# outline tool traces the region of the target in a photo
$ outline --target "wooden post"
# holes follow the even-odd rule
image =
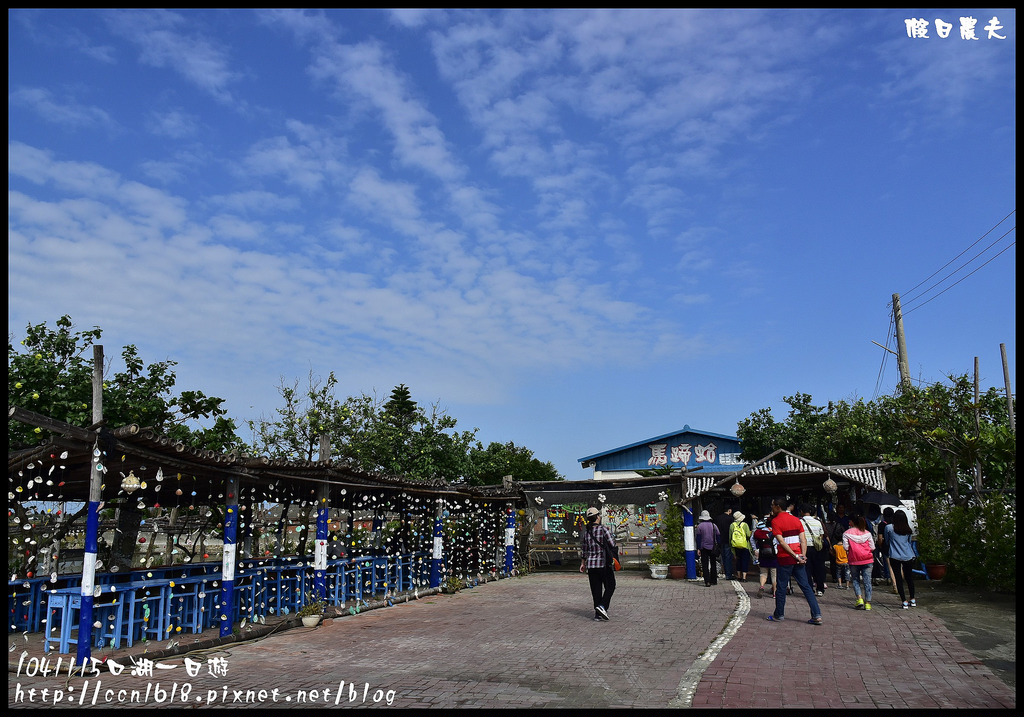
[[[900,304],[899,294],[895,292],[892,296],[894,321],[896,326],[896,332],[898,355],[898,361],[902,388],[907,389],[911,387],[911,382],[905,337],[904,333],[903,320]]]
[[[1012,394],[1005,343],[1001,343],[1000,346],[1002,360],[1005,388],[1006,393],[1009,422],[1011,432],[1015,434],[1015,422],[1013,404],[1013,394]]]
[[[99,507],[101,502],[105,457],[100,445],[99,433],[97,434],[91,464],[90,485],[88,498],[81,587],[81,598],[76,658],[83,666],[90,661],[93,632],[94,595],[99,533]],[[92,417],[94,426],[102,424],[103,419],[102,391],[103,387],[103,346],[93,345]]]
[[[976,439],[980,441],[980,409],[979,405],[980,399],[979,357],[974,357],[974,417],[976,428]],[[975,478],[974,482],[976,494],[980,496],[980,492],[982,487],[982,469],[980,460],[976,459],[974,468]]]

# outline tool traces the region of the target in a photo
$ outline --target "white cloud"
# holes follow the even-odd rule
[[[160,112],[150,112],[148,126],[150,131],[157,135],[178,139],[195,136],[199,131],[200,125],[198,117],[190,113],[180,110],[169,110]]]
[[[12,91],[9,95],[9,101],[12,105],[26,108],[34,112],[47,121],[71,127],[99,127],[116,128],[116,123],[106,111],[98,107],[80,104],[74,101],[61,101],[55,98],[52,92],[43,88],[34,88],[22,87]]]
[[[205,91],[218,100],[225,102],[234,100],[227,86],[238,80],[239,74],[231,70],[225,51],[214,43],[195,32],[189,33],[181,28],[189,24],[185,16],[165,10],[130,10],[126,11],[113,11],[108,14],[108,25],[115,34],[136,44],[139,50],[140,61],[153,67],[175,71],[188,81]]]

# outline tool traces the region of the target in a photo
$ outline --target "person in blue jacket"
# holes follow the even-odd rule
[[[904,609],[916,606],[915,592],[913,578],[913,568],[917,560],[912,540],[913,536],[906,512],[898,509],[894,514],[892,522],[886,526],[884,539],[889,552],[889,560],[892,567],[897,589]],[[909,596],[909,601],[904,589],[904,579]]]

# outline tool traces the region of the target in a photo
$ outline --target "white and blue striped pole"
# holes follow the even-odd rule
[[[693,512],[689,504],[683,504],[684,530],[684,544],[686,556],[686,569],[687,579],[696,579],[696,549]]]
[[[443,566],[443,549],[442,516],[443,499],[438,499],[437,511],[434,522],[433,541],[433,550],[431,563],[430,580],[430,587],[435,588],[440,586],[442,582]]]
[[[226,501],[225,505],[223,551],[222,556],[222,571],[220,613],[220,636],[225,637],[231,635],[234,622],[234,602],[233,598],[236,556],[238,503],[237,496],[237,482],[235,478],[229,477],[226,482]]]
[[[328,502],[326,487],[321,489],[317,516],[315,549],[314,558],[314,600],[319,601],[326,599],[326,582],[328,539]]]
[[[318,494],[318,507],[316,529],[316,537],[314,551],[314,601],[321,601],[326,599],[326,582],[328,542],[328,509],[329,487],[325,484],[321,484]],[[319,457],[320,463],[326,463],[330,457],[330,443],[328,435],[320,435]]]
[[[515,530],[515,515],[513,506],[508,506],[507,511],[505,533],[505,574],[512,575],[514,568],[514,552]]]
[[[83,666],[90,661],[93,625],[95,578],[97,562],[99,529],[99,513],[102,491],[104,467],[102,462],[104,458],[98,437],[94,446],[90,475],[90,484],[87,511],[81,586],[81,602],[79,614],[79,628],[76,655],[77,659]],[[103,419],[103,407],[102,396],[103,346],[93,345],[92,417],[94,426],[101,424]]]

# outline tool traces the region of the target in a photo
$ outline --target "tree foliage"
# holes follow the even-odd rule
[[[1015,488],[1015,436],[1010,428],[1005,398],[998,389],[990,388],[975,403],[973,385],[966,375],[949,377],[949,382],[908,388],[895,395],[868,402],[860,398],[814,406],[811,395],[800,393],[782,398],[790,408],[787,419],[777,422],[769,409],[760,409],[738,424],[737,434],[743,445],[742,459],[754,461],[778,449],[785,449],[826,465],[865,463],[881,460],[897,463],[889,472],[889,490],[906,495],[924,492],[949,493],[957,503],[976,488],[1003,490]]]
[[[504,476],[510,475],[515,481],[543,481],[564,480],[564,476],[560,474],[551,462],[543,462],[533,456],[533,452],[525,447],[517,446],[511,441],[506,443],[492,442],[485,449],[479,441],[469,454],[472,465],[472,473],[469,481],[471,485],[500,485]]]
[[[340,400],[334,395],[338,380],[332,372],[325,383],[310,374],[306,388],[300,392],[297,383],[278,387],[284,402],[274,419],[263,418],[248,422],[254,436],[253,451],[284,459],[311,459],[318,452],[321,433],[329,438],[331,454],[348,460],[361,470],[376,471],[418,480],[438,478],[451,482],[463,479],[470,471],[468,451],[475,437],[475,431],[456,431],[457,421],[435,405],[427,412],[414,401],[408,388],[403,383],[395,387],[387,401],[383,402],[365,394]]]
[[[234,421],[227,418],[222,399],[208,396],[198,390],[175,393],[176,376],[173,369],[177,362],[169,360],[145,364],[135,345],[127,345],[120,351],[124,369],[111,375],[111,363],[104,367],[103,416],[108,426],[135,424],[153,428],[196,448],[224,451],[239,446],[242,440],[236,435]],[[73,425],[87,427],[92,424],[93,347],[102,336],[100,327],[77,331],[67,314],[56,320],[56,328],[51,329],[44,323],[27,326],[25,337],[16,347],[11,336],[8,345],[9,384],[9,406],[18,406]],[[9,449],[29,447],[45,439],[45,434],[17,421],[9,421]],[[204,426],[201,422],[212,420],[213,424]]]

